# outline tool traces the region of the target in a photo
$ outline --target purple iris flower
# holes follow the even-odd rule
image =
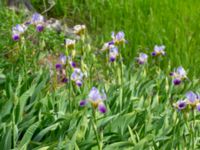
[[[105,104],[102,102],[107,98],[105,93],[104,91],[100,92],[99,91],[96,87],[92,87],[92,88],[89,93],[88,95],[88,99],[86,100],[84,100],[80,102],[80,106],[84,106],[88,103],[86,102],[90,102],[95,109],[98,108],[99,112],[102,113],[106,113],[107,111]]]
[[[81,100],[83,101],[79,101],[81,102],[79,103],[81,107],[85,106],[88,102],[87,100]]]
[[[18,41],[20,39],[20,35],[16,34],[15,33],[12,37],[12,38],[14,41]]]
[[[71,61],[70,64],[72,68],[76,68],[77,67],[75,62]]]
[[[104,44],[101,50],[104,51],[108,50],[112,47],[114,46],[114,42],[112,41],[110,42],[104,43]]]
[[[65,55],[61,54],[59,58],[59,60],[60,60],[62,64],[66,64],[67,57]]]
[[[75,69],[76,67],[77,69],[77,65],[76,62],[73,61],[71,56],[67,56],[69,57],[65,58],[65,62],[67,58],[67,61],[71,67]]]
[[[181,66],[176,69],[175,70],[175,71],[170,73],[170,77],[171,75],[174,79],[173,80],[174,85],[179,85],[186,77],[187,79],[186,72],[182,66]]]
[[[44,17],[38,13],[34,13],[32,16],[31,22],[34,24],[43,23],[44,21]]]
[[[109,60],[111,61],[109,62],[114,62],[116,59],[116,57],[112,57],[112,55]]]
[[[197,96],[194,92],[190,91],[191,92],[187,92],[186,95],[187,100],[191,103],[195,103],[196,99],[197,101]]]
[[[139,55],[140,56],[136,58],[136,59],[138,63],[139,64],[143,64],[147,62],[148,56],[148,55],[144,53],[140,53]]]
[[[72,72],[71,78],[74,82],[75,80],[76,85],[80,87],[81,85],[82,87],[82,83],[83,77],[84,76],[82,72],[79,68],[75,68],[73,74]]]
[[[62,68],[62,64],[56,64],[55,66],[57,70],[61,70]]]
[[[41,24],[40,24],[36,26],[36,30],[39,32],[42,32],[44,30],[44,26]]]
[[[123,40],[125,36],[124,32],[121,31],[116,34],[116,39],[120,41],[121,40]]]
[[[115,61],[117,56],[119,55],[118,50],[118,48],[114,46],[112,48],[111,46],[109,53],[110,61],[113,62]]]
[[[186,76],[186,72],[182,66],[181,66],[177,68],[177,71],[176,71],[179,76],[184,77]]]
[[[114,43],[115,42],[112,41],[108,42],[108,45],[114,45]]]
[[[180,85],[181,83],[181,79],[175,78],[173,81],[174,85]]]
[[[95,101],[101,100],[102,97],[98,89],[94,87],[90,90],[90,92],[88,96],[90,100]]]
[[[27,27],[26,26],[22,24],[23,25],[17,24],[16,26],[12,28],[12,38],[15,42],[16,41],[20,39],[20,35],[24,33],[27,29]]]
[[[166,54],[164,50],[165,48],[165,46],[163,45],[160,46],[156,45],[154,47],[154,51],[152,52],[152,56],[165,55]]]
[[[82,81],[81,80],[77,80],[76,83],[77,86],[80,87],[82,86]]]
[[[99,103],[98,108],[99,112],[102,113],[106,113],[107,111],[106,107],[104,103]]]
[[[112,32],[111,36],[113,40],[114,44],[126,43],[124,42],[126,42],[125,37],[125,35],[123,31],[119,31],[116,35],[114,34],[116,33]]]
[[[180,111],[181,110],[185,109],[187,105],[186,101],[182,100],[179,100],[177,103],[177,107]]]
[[[44,17],[38,13],[34,13],[32,16],[31,21],[31,23],[35,25],[36,26],[36,30],[39,32],[42,32],[44,30],[44,26],[45,22]]]

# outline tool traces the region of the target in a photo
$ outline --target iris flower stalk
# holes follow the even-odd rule
[[[92,116],[91,120],[93,129],[96,136],[96,139],[98,144],[98,148],[101,150],[102,150],[103,146],[102,140],[100,135],[97,133],[99,133],[97,129],[97,124],[96,111],[97,107],[100,113],[106,113],[107,110],[105,105],[104,102],[106,99],[106,94],[102,91],[101,93],[96,87],[92,87],[92,88],[89,93],[88,95],[88,99],[86,100],[84,100],[80,101],[80,106],[82,107],[88,104],[89,103],[91,104],[92,108]]]
[[[96,138],[98,144],[98,148],[99,150],[103,150],[103,143],[101,137],[97,128],[97,123],[96,112],[94,108],[92,108],[92,120],[91,118],[92,125]],[[101,130],[100,132],[102,132]]]

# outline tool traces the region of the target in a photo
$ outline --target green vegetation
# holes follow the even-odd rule
[[[186,99],[185,95],[189,90],[200,94],[199,81],[200,68],[197,66],[200,62],[200,34],[200,26],[197,22],[200,18],[200,2],[196,0],[118,0],[56,0],[55,5],[48,12],[43,14],[48,19],[52,17],[60,19],[71,28],[77,24],[85,24],[87,28],[85,34],[78,39],[75,35],[66,35],[47,28],[42,32],[36,32],[35,26],[39,24],[31,24],[17,42],[12,40],[12,27],[26,21],[32,14],[25,14],[22,9],[15,13],[1,4],[0,9],[0,116],[0,150],[16,149],[23,150],[29,149],[38,150],[54,149],[81,150],[97,149],[114,150],[150,149],[154,150],[183,149],[199,149],[200,126],[198,125],[200,120],[200,113],[196,108],[200,102],[199,97],[195,97],[195,105],[188,102],[185,109],[179,110],[173,106],[179,99]],[[109,62],[109,52],[101,50],[104,43],[111,41],[111,31],[124,31],[127,44],[117,45],[119,54],[114,62]],[[89,101],[86,107],[80,107],[79,102],[88,98],[92,86],[105,91],[107,98],[104,102],[108,112],[102,114],[96,110],[95,103]],[[71,55],[84,75],[82,87],[77,86],[75,82],[70,80],[75,69],[68,64],[63,65],[61,71],[54,67],[60,62],[59,54]],[[178,85],[173,85],[173,77],[168,76],[173,70],[182,65],[187,73],[187,78]],[[53,1],[43,1],[31,0],[34,7],[41,13],[53,3]],[[166,56],[151,56],[155,45],[165,45]],[[141,51],[148,54],[148,62],[141,65],[135,59]],[[75,50],[66,47],[63,42],[67,38],[76,39]],[[68,79],[68,83],[61,83],[59,75],[63,75]]]

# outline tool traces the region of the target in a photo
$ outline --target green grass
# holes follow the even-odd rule
[[[126,34],[129,44],[128,48],[122,53],[128,65],[133,59],[133,58],[138,51],[143,51],[148,48],[150,54],[155,44],[164,44],[167,48],[167,54],[168,60],[172,62],[172,66],[177,66],[182,65],[189,70],[190,74],[198,76],[200,71],[196,65],[199,64],[200,60],[198,56],[200,48],[197,44],[200,42],[199,31],[200,27],[197,22],[200,18],[199,12],[200,6],[198,0],[161,0],[163,1],[155,0],[122,0],[118,1],[114,0],[91,0],[83,1],[79,0],[67,1],[58,0],[61,5],[56,4],[55,9],[63,12],[62,15],[69,19],[69,24],[83,23],[87,25],[89,33],[92,33],[92,38],[98,41],[96,45],[100,47],[104,40],[110,38],[109,34],[113,31],[123,30]],[[167,63],[165,63],[163,67],[167,67]]]
[[[184,111],[176,111],[172,104],[178,100],[185,98],[185,93],[190,90],[200,92],[198,76],[200,72],[198,65],[200,60],[199,55],[199,26],[198,22],[200,14],[199,9],[199,0],[187,0],[183,1],[175,0],[126,0],[122,1],[112,0],[75,0],[71,1],[57,0],[55,7],[46,15],[50,17],[65,18],[69,27],[82,22],[87,25],[87,36],[77,42],[76,47],[77,52],[74,59],[80,67],[88,75],[84,80],[83,85],[80,89],[72,82],[59,86],[55,77],[55,68],[54,76],[50,76],[48,64],[41,66],[40,60],[49,54],[57,58],[60,53],[65,53],[66,49],[63,45],[64,35],[47,29],[41,33],[36,32],[32,25],[18,43],[11,40],[11,27],[22,22],[27,18],[23,11],[17,14],[4,7],[0,8],[0,80],[0,149],[4,150],[15,149],[23,150],[27,149],[40,150],[46,149],[89,150],[103,149],[107,150],[118,149],[130,150],[135,149],[159,150],[174,149],[200,149],[199,141],[200,131],[199,125],[200,117],[199,112],[188,109]],[[119,47],[120,55],[115,63],[108,63],[108,53],[99,51],[104,42],[110,41],[110,32],[124,30],[128,44]],[[106,101],[107,113],[103,114],[94,111],[90,105],[83,108],[79,106],[79,101],[85,99],[93,86],[104,89],[107,95]],[[157,59],[149,56],[148,63],[142,66],[137,65],[135,59],[139,52],[145,52],[150,55],[155,44],[165,44],[167,56]],[[180,86],[174,86],[169,74],[173,69],[181,65],[188,71],[189,80],[184,81]],[[33,3],[40,12],[44,11],[43,2],[33,1]],[[68,65],[66,70],[68,78],[73,71]]]

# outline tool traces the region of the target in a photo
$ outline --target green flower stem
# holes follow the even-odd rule
[[[120,86],[120,112],[122,110],[123,98],[123,66],[122,57],[120,53],[119,57],[120,61],[120,64],[118,72],[118,78],[119,76],[118,81],[118,82]]]
[[[192,143],[192,150],[196,149],[195,148],[195,112],[193,111],[195,111],[193,107],[192,112],[192,124],[191,129],[192,133],[191,131],[192,136],[191,134],[192,138],[192,141],[191,139]]]
[[[93,114],[92,118],[91,122],[92,120],[92,125],[96,138],[99,150],[102,150],[103,148],[103,143],[102,143],[99,135],[97,129],[97,125],[96,112],[94,108],[93,107],[92,116]]]

